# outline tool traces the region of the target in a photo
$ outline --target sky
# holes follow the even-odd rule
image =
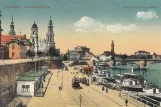
[[[51,15],[54,27],[55,40],[56,44],[56,48],[60,48],[61,53],[65,53],[68,49],[72,49],[76,46],[81,45],[89,47],[94,54],[100,54],[106,51],[111,51],[111,41],[114,40],[115,48],[115,53],[122,54],[132,54],[139,50],[145,50],[153,54],[155,51],[157,54],[161,54],[161,0],[0,0],[0,9],[2,12],[2,26],[3,30],[2,34],[8,34],[10,28],[11,18],[13,13],[16,34],[21,34],[26,34],[29,39],[31,35],[31,27],[34,22],[35,21],[38,26],[39,34],[39,38],[44,39],[47,32],[47,28],[49,20],[50,15]]]

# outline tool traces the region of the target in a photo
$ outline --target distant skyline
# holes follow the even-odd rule
[[[157,54],[161,54],[161,8],[161,4],[160,0],[112,0],[51,0],[0,0],[0,9],[2,12],[2,26],[3,30],[2,34],[8,34],[12,17],[12,13],[13,15],[16,34],[20,34],[20,29],[22,34],[26,34],[29,39],[31,32],[31,27],[34,22],[35,21],[38,26],[39,32],[39,36],[41,39],[45,38],[47,32],[47,28],[50,16],[51,15],[54,27],[56,47],[61,49],[62,54],[68,50],[68,49],[72,49],[76,46],[81,45],[89,47],[94,54],[100,54],[106,51],[111,51],[111,41],[114,40],[115,46],[115,52],[119,54],[119,53],[134,54],[134,52],[140,50],[144,50],[149,51],[152,55],[155,51]]]

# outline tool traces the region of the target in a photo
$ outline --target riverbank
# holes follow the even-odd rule
[[[72,107],[76,107],[80,106],[80,94],[82,97],[81,103],[82,107],[125,107],[125,98],[124,100],[121,96],[120,98],[119,95],[118,91],[113,90],[109,89],[109,93],[108,94],[103,91],[101,91],[101,87],[99,86],[94,85],[90,84],[90,86],[87,86],[83,84],[80,84],[82,88],[83,89],[80,89],[76,90],[72,88],[72,79],[74,76],[77,77],[86,77],[90,79],[90,78],[85,75],[81,73],[80,74],[78,70],[74,70],[73,67],[69,67],[69,71],[61,71],[57,69],[58,70],[52,70],[53,75],[52,76],[48,87],[46,93],[44,97],[32,97],[27,106],[30,107]],[[136,105],[131,103],[132,101],[129,100],[128,107],[136,107]],[[62,83],[63,87],[62,91],[59,91],[59,87]],[[142,105],[140,106],[139,104],[139,107],[143,107]]]

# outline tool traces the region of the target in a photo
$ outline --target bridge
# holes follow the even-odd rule
[[[114,60],[110,60],[105,62],[111,67],[117,66],[120,62],[121,65],[121,63],[125,63],[130,65],[131,63],[131,65],[135,64],[138,65],[139,70],[140,69],[146,69],[150,64],[157,63],[161,63],[161,59],[118,59]],[[93,66],[93,62],[98,62],[100,61],[96,58],[91,58],[89,61],[89,65]]]
[[[134,64],[138,65],[140,69],[146,69],[148,66],[149,65],[153,63],[161,63],[161,59],[123,59],[125,60],[121,59],[117,59],[117,61],[116,59],[114,63],[116,63],[113,65],[117,65],[119,63],[125,62],[129,64]]]

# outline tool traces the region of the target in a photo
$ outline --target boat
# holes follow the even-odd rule
[[[121,87],[123,90],[134,91],[139,92],[143,92],[143,86],[141,85],[139,77],[135,74],[133,72],[133,67],[131,67],[131,73],[125,73],[123,74]]]

